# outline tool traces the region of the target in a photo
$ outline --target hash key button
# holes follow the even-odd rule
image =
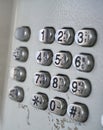
[[[70,104],[67,109],[67,112],[70,119],[78,122],[85,122],[88,118],[89,112],[87,106],[84,104],[76,102],[77,103]]]

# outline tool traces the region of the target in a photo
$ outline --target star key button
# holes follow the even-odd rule
[[[48,96],[46,94],[38,92],[39,93],[33,94],[31,102],[33,107],[38,109],[45,110],[48,106]]]

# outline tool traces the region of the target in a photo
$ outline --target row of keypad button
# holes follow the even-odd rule
[[[90,47],[94,45],[96,41],[97,37],[97,35],[96,30],[95,30],[91,28],[86,28],[79,30],[75,35],[74,30],[75,29],[71,28],[65,27],[61,29],[60,29],[55,32],[55,29],[52,27],[45,27],[45,28],[40,30],[39,35],[39,41],[43,43],[50,44],[55,41],[56,39],[57,43],[64,45],[71,45],[73,42],[75,38],[75,41],[78,45],[86,47]]]
[[[40,42],[46,43],[48,44],[54,42],[55,38],[57,42],[63,45],[69,45],[73,43],[73,42],[75,38],[75,42],[79,45],[82,46],[89,47],[93,46],[96,42],[97,38],[97,34],[95,29],[89,28],[84,28],[78,31],[76,34],[74,32],[74,29],[72,28],[65,27],[56,31],[55,30],[53,27],[45,27],[45,28],[40,30],[39,34],[39,38]],[[16,30],[15,35],[16,39],[21,40],[19,41],[23,41],[25,42],[29,40],[31,35],[31,31],[30,27],[26,26],[21,26],[23,27],[18,27]],[[76,35],[74,37],[74,33]]]
[[[67,69],[71,66],[72,62],[72,56],[70,52],[68,51],[60,51],[53,55],[53,52],[51,50],[47,49],[42,49],[42,50],[37,52],[36,55],[36,59],[37,63],[45,66],[49,66],[52,62],[53,60],[54,65],[60,68]],[[76,69],[80,71],[86,72],[90,72],[93,69],[94,65],[94,59],[92,55],[87,53],[79,53],[81,54],[77,54],[73,59],[73,64]]]
[[[86,105],[81,103],[76,102],[72,104],[68,105],[67,104],[66,100],[60,97],[55,97],[49,101],[48,98],[48,96],[46,94],[42,93],[35,93],[37,94],[33,94],[31,101],[32,106],[35,108],[39,109],[44,110],[48,108],[50,112],[51,112],[57,115],[63,116],[67,113],[70,119],[80,122],[85,122],[87,120],[89,112],[88,113],[88,109]]]
[[[34,75],[34,83],[35,85],[43,88],[46,88],[50,86],[54,89],[52,90],[55,90],[61,92],[67,92],[69,88],[70,85],[70,90],[72,93],[73,94],[78,96],[85,97],[89,96],[89,95],[91,91],[91,84],[89,80],[87,79],[82,78],[78,78],[74,80],[73,79],[70,84],[70,81],[70,80],[68,76],[67,75],[59,74],[55,76],[52,77],[52,79],[49,73],[50,72],[43,71],[39,71],[41,72],[36,72]]]
[[[88,113],[88,109],[86,105],[81,103],[77,103],[69,104],[67,107],[67,103],[65,99],[59,97],[55,97],[49,101],[49,99],[47,95],[43,93],[39,92],[37,93],[32,95],[31,103],[33,107],[39,109],[44,110],[48,108],[50,112],[51,112],[57,115],[63,116],[67,113],[70,119],[80,122],[85,122],[87,120],[89,112]],[[19,87],[20,86],[16,86],[12,89],[10,89],[9,93],[9,97],[10,99],[15,101],[18,102],[22,102],[24,98],[24,92],[23,88]]]

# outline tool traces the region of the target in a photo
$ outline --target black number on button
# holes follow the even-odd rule
[[[50,110],[53,111],[55,110],[55,105],[56,107],[55,102],[53,99],[50,103]]]
[[[56,88],[58,87],[58,78],[55,77],[53,80],[53,87]]]
[[[61,31],[57,34],[59,35],[58,40],[58,41],[62,42],[63,38],[62,38],[63,36],[63,32]]]
[[[75,80],[72,84],[72,91],[74,94],[77,90],[77,82]]]
[[[83,41],[83,32],[79,32],[78,35],[78,43],[82,43]]]
[[[61,55],[59,54],[57,54],[55,60],[55,64],[58,65],[60,64],[61,60]]]
[[[41,51],[37,57],[37,59],[40,63],[42,59],[41,55]]]
[[[80,67],[81,63],[81,57],[79,56],[77,57],[76,57],[75,61],[75,65],[76,67]]]

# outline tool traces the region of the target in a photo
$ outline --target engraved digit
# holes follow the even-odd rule
[[[62,42],[63,32],[61,31],[59,31],[58,36],[58,41]]]
[[[79,56],[77,57],[76,57],[75,61],[75,65],[76,67],[80,67],[81,63],[81,57]]]
[[[37,61],[38,59],[40,63],[42,59],[41,56],[41,51],[37,57]]]
[[[36,83],[38,83],[40,76],[40,74],[36,74],[37,79],[36,77]]]
[[[58,87],[58,78],[56,76],[53,80],[53,87],[56,88]]]
[[[44,40],[44,30],[41,32],[42,36],[42,40]]]
[[[83,41],[83,32],[79,32],[78,35],[78,43],[82,43]]]
[[[60,56],[60,54],[57,54],[55,60],[55,64],[58,65],[59,65],[61,61]]]
[[[53,111],[55,110],[55,105],[56,107],[55,102],[53,99],[50,103],[50,110]]]
[[[75,80],[72,84],[72,91],[74,94],[77,90],[77,82]]]

